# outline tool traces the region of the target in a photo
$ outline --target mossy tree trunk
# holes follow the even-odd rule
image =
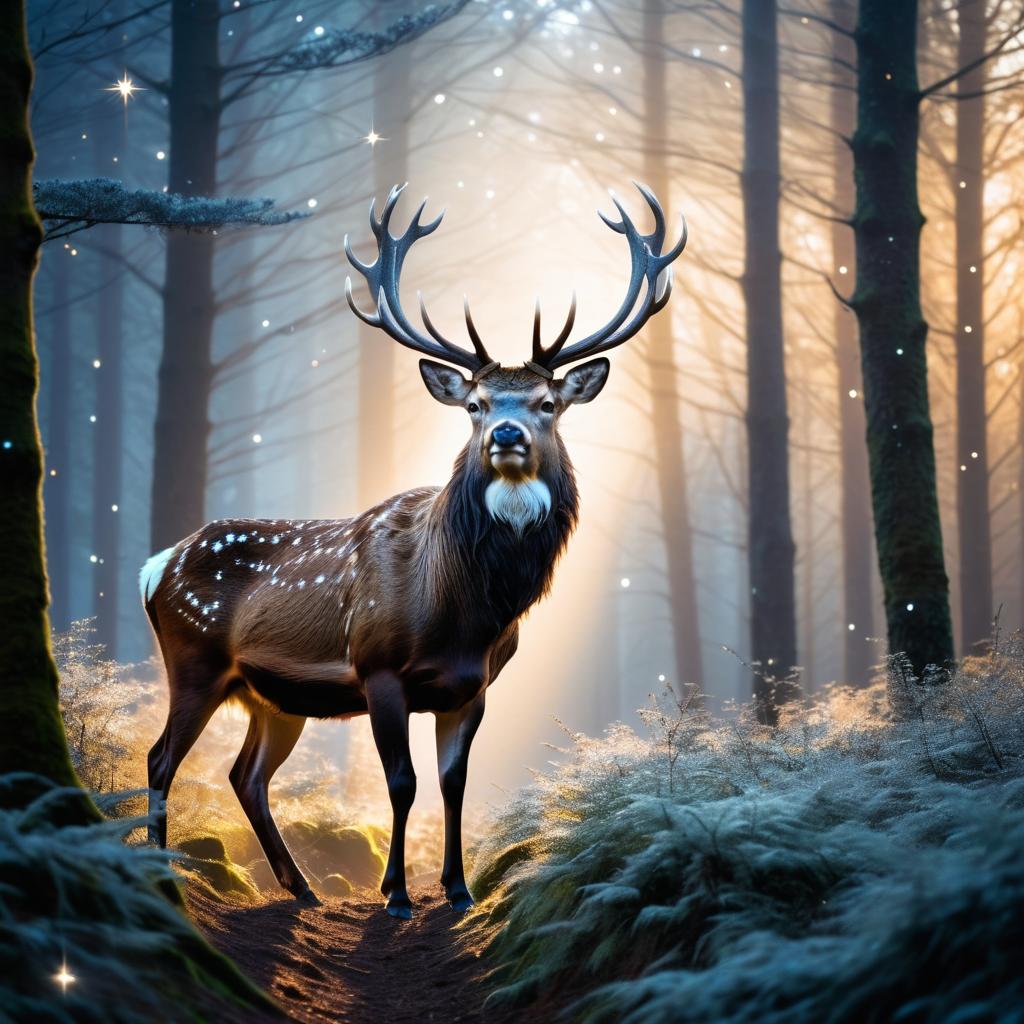
[[[670,310],[650,322],[645,330],[651,407],[651,421],[657,474],[662,537],[665,548],[670,621],[674,655],[674,683],[679,687],[704,684],[696,582],[693,561],[693,540],[685,459],[685,437],[680,415],[672,317]],[[646,126],[645,179],[667,210],[673,209],[671,182],[665,157],[669,144],[667,66],[664,45],[665,0],[645,0],[643,18],[647,51],[644,57],[644,106]]]
[[[174,232],[168,236],[163,301],[163,343],[158,385],[151,512],[151,546],[155,551],[173,544],[205,521],[209,405],[213,382],[212,339],[216,312],[212,276],[216,239],[209,233]],[[218,36],[220,20],[218,0],[173,0],[171,7],[171,75],[168,95],[170,116],[169,191],[180,194],[213,196],[216,192],[218,144],[222,103]]]
[[[775,0],[744,0],[742,11],[744,157],[742,183],[745,248],[743,290],[746,312],[748,403],[746,418],[748,446],[749,516],[748,543],[751,637],[751,657],[760,667],[753,680],[754,703],[760,721],[771,724],[777,721],[779,705],[799,695],[788,675],[797,662],[794,566],[795,554],[790,513],[788,433],[789,429],[782,312],[779,230],[780,171],[777,13]]]
[[[862,380],[856,318],[850,309],[836,301],[834,315],[838,391],[841,505],[840,511],[843,575],[843,682],[852,685],[866,685],[874,657],[874,647],[868,638],[874,635],[875,606],[872,575],[873,533]],[[834,135],[833,155],[834,205],[838,217],[850,217],[855,203],[851,141],[856,125],[856,98],[852,78],[843,71],[844,65],[854,65],[857,55],[851,38],[838,31],[833,34],[834,68],[838,86],[831,90],[831,125]],[[832,277],[841,286],[852,280],[855,261],[854,237],[849,225],[836,220],[831,227]],[[833,0],[830,12],[833,22],[853,30],[855,5],[848,0]]]
[[[982,95],[986,77],[983,59],[986,40],[985,0],[971,0],[958,6],[960,68],[978,65],[958,78],[956,143],[954,182],[956,233],[956,322],[954,326],[956,357],[957,429],[957,495],[958,517],[961,650],[964,655],[978,652],[977,646],[990,638],[993,621],[993,602],[985,366],[984,281],[984,133],[985,101]]]
[[[0,586],[0,714],[0,772],[32,771],[61,784],[76,785],[58,707],[57,675],[50,648],[42,532],[41,491],[43,460],[35,409],[38,379],[32,311],[32,285],[43,233],[31,202],[30,183],[34,155],[28,120],[29,101],[33,72],[28,48],[24,4],[10,0],[0,5],[0,278],[0,549],[4,554]]]
[[[851,303],[859,320],[870,474],[879,566],[883,584],[890,655],[904,653],[919,675],[929,664],[944,665],[953,659],[953,644],[937,495],[933,433],[929,407],[926,354],[927,327],[920,306],[919,245],[923,220],[917,196],[917,157],[920,95],[916,66],[917,0],[862,0],[856,32],[858,67],[858,121],[853,143],[857,203],[853,220],[856,242],[857,286]]]

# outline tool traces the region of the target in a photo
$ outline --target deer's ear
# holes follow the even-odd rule
[[[567,372],[564,378],[554,383],[564,401],[568,404],[590,402],[599,395],[607,380],[611,365],[607,358],[601,357],[575,367]]]
[[[471,380],[466,378],[457,370],[452,367],[423,358],[419,363],[421,375],[430,394],[438,401],[447,405],[461,405],[473,385]]]

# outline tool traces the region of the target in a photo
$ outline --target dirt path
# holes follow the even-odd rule
[[[193,918],[215,946],[231,957],[251,979],[261,986],[297,1021],[360,1024],[378,1020],[396,1024],[435,1022],[439,1024],[508,1024],[522,1018],[481,1010],[488,989],[482,982],[484,968],[476,950],[458,940],[453,929],[458,919],[438,892],[412,889],[415,915],[412,921],[396,921],[384,913],[380,896],[366,891],[345,901],[331,900],[319,907],[305,907],[290,899],[275,900],[256,906],[237,906],[217,900],[197,887],[189,886],[188,903]]]

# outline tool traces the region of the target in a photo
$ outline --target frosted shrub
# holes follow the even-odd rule
[[[733,1021],[788,1022],[920,1020],[1024,1020],[1024,770],[1024,649],[1016,636],[984,659],[970,659],[944,683],[924,685],[903,675],[860,692],[836,687],[812,707],[790,712],[776,731],[759,726],[745,713],[730,721],[713,721],[670,693],[645,713],[649,738],[619,726],[600,739],[576,738],[562,765],[541,776],[502,813],[476,859],[476,893],[485,899],[470,926],[490,932],[490,947],[499,964],[497,1003],[571,1005],[575,1018],[606,1022]],[[898,693],[900,716],[891,713],[890,693]]]
[[[115,1024],[147,1024],[152,1021],[216,1020],[235,1023],[277,1019],[272,1007],[229,963],[211,949],[166,896],[176,892],[164,852],[126,846],[122,840],[140,821],[128,818],[81,824],[83,794],[77,789],[54,788],[44,779],[19,773],[0,777],[0,1018],[5,1021],[104,1022]],[[62,967],[74,979],[62,984],[57,976]],[[27,790],[38,794],[27,806],[21,806]]]

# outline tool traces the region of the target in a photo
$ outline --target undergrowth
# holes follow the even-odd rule
[[[39,777],[19,773],[0,777],[0,1021],[115,1024],[148,1024],[153,1021],[263,1021],[281,1016],[268,999],[239,974],[232,964],[208,946],[180,912],[174,878],[163,851],[125,846],[123,837],[140,822],[130,818],[90,820],[81,814],[82,790],[56,787]],[[25,791],[36,794],[26,805]]]
[[[834,687],[812,706],[793,710],[774,731],[744,715],[718,722],[686,700],[667,693],[647,710],[648,738],[619,725],[597,739],[574,735],[562,763],[541,776],[500,813],[474,859],[473,891],[483,901],[468,926],[486,935],[498,985],[492,1004],[564,1010],[574,1020],[623,1023],[704,1022],[1024,1021],[1024,643],[1018,635],[983,659],[969,659],[949,678],[921,684],[897,661],[885,681],[863,691]]]

